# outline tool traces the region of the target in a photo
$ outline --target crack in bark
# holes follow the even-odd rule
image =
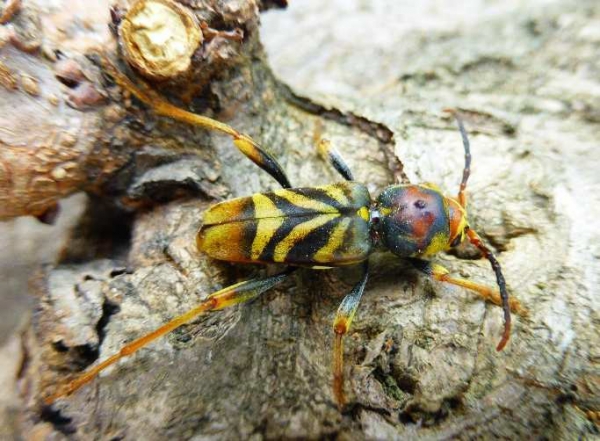
[[[280,90],[284,99],[294,106],[307,112],[338,123],[346,126],[355,128],[371,137],[375,138],[381,143],[380,148],[383,153],[389,169],[393,174],[395,182],[404,183],[410,183],[409,179],[404,171],[404,167],[401,161],[394,153],[394,147],[396,143],[394,133],[387,125],[379,122],[372,121],[365,117],[351,112],[346,112],[334,107],[327,107],[295,92],[287,85],[279,81],[276,81],[277,86]]]
[[[371,121],[363,116],[357,115],[351,112],[344,112],[336,108],[330,108],[318,103],[307,97],[302,96],[296,93],[287,85],[278,81],[277,85],[282,92],[283,97],[294,106],[314,115],[321,116],[325,118],[350,127],[354,127],[383,143],[394,143],[394,132],[382,123]]]
[[[64,435],[67,436],[75,434],[78,430],[72,425],[73,419],[62,414],[61,410],[53,408],[52,406],[43,406],[39,414],[39,418],[43,421],[51,424],[54,429]]]
[[[120,311],[120,307],[115,303],[111,302],[108,298],[105,297],[102,306],[102,314],[96,325],[96,332],[98,336],[98,343],[96,351],[96,359],[98,359],[99,355],[100,348],[106,336],[106,328],[110,321],[112,316],[116,314]]]

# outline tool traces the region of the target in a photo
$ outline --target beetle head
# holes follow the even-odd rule
[[[444,196],[437,187],[431,184],[421,185],[397,185],[386,188],[378,198],[376,204],[376,209],[379,213],[379,219],[378,232],[383,245],[395,254],[405,257],[429,256],[448,249],[464,240],[467,226],[466,213],[459,203],[453,199]]]

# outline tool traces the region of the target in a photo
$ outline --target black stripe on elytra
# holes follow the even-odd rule
[[[232,221],[239,221],[250,220],[255,218],[255,214],[254,203],[252,197],[247,197],[242,199],[241,198],[242,205],[241,203],[241,208],[238,214],[231,219],[227,219],[222,223],[228,223]]]
[[[258,260],[263,261],[274,261],[274,253],[275,249],[280,242],[286,238],[295,227],[303,223],[311,220],[318,216],[322,216],[322,213],[314,216],[303,216],[291,218],[285,218],[283,224],[278,228],[273,236],[265,247]],[[319,229],[313,229],[307,233],[309,234],[314,231]],[[306,237],[301,239],[301,241],[306,240]]]
[[[249,259],[251,255],[252,245],[257,233],[257,222],[255,218],[256,215],[255,204],[252,197],[247,198],[248,202],[248,208],[245,207],[251,215],[253,217],[251,219],[246,221],[241,224],[242,232],[242,241],[240,249],[243,250],[244,257]]]
[[[268,261],[273,261],[273,257],[275,248],[280,241],[284,239],[295,226],[310,219],[310,216],[304,216],[298,217],[289,217],[283,218],[284,222],[277,229],[265,247],[257,260],[265,262]]]
[[[357,209],[362,205],[352,199],[352,193],[348,197],[348,192],[344,192],[347,196],[349,200],[349,204],[342,204],[327,194],[325,190],[314,188],[301,188],[297,189],[285,190],[293,193],[298,194],[312,200],[331,207],[333,211],[341,213],[347,213]],[[281,196],[272,193],[262,194],[269,198],[277,208],[283,212],[285,216],[302,216],[320,214],[326,214],[321,210],[301,207]]]
[[[307,235],[294,245],[288,253],[285,259],[287,261],[297,263],[316,263],[313,259],[315,253],[324,246],[326,245],[334,229],[343,217],[335,217],[321,226],[310,231]]]
[[[300,207],[290,202],[286,199],[280,196],[271,193],[263,195],[266,196],[274,203],[277,208],[283,212],[285,217],[301,217],[312,216],[322,214],[322,211],[306,208]],[[334,206],[332,209],[337,210]]]
[[[304,196],[310,199],[314,200],[332,207],[338,211],[342,212],[351,208],[352,208],[353,202],[349,197],[349,204],[343,204],[336,200],[326,193],[325,189],[317,188],[301,188],[291,190],[296,193]]]

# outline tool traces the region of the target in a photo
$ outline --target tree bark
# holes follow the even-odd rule
[[[13,357],[21,350],[23,365],[6,369],[19,377],[19,411],[2,414],[12,435],[82,439],[395,438],[435,439],[492,437],[583,438],[597,436],[600,405],[598,263],[598,96],[600,62],[597,56],[599,8],[595,2],[566,2],[526,7],[508,4],[491,14],[471,15],[410,34],[391,27],[383,40],[370,39],[339,13],[302,31],[327,47],[328,35],[349,35],[349,47],[329,48],[330,63],[280,64],[277,72],[291,81],[291,88],[273,76],[258,38],[258,10],[269,5],[249,1],[180,3],[184,9],[218,32],[242,31],[242,40],[219,34],[196,50],[188,67],[168,78],[142,75],[154,89],[178,105],[225,122],[272,150],[296,187],[323,184],[340,179],[317,156],[313,145],[321,137],[330,139],[346,157],[358,181],[365,182],[374,196],[388,184],[404,180],[435,182],[452,194],[457,191],[463,160],[459,133],[443,108],[459,107],[470,132],[474,158],[469,189],[469,222],[495,248],[512,292],[529,309],[528,317],[515,317],[512,338],[505,352],[494,351],[502,329],[502,311],[463,290],[432,283],[389,254],[377,254],[371,260],[372,275],[345,349],[348,405],[340,412],[331,394],[332,320],[338,305],[358,275],[352,268],[329,271],[300,270],[282,285],[253,302],[200,318],[130,357],[87,386],[50,407],[42,405],[42,397],[76,373],[195,305],[210,293],[254,274],[274,271],[213,261],[196,250],[195,239],[204,210],[216,201],[277,188],[276,183],[237,152],[228,137],[160,117],[116,86],[98,61],[99,48],[116,60],[121,57],[108,33],[99,44],[75,45],[79,29],[59,42],[26,3],[7,23],[12,28],[3,50],[2,126],[2,153],[3,217],[31,214],[43,217],[63,195],[83,189],[90,195],[87,208],[56,265],[42,269],[31,284],[39,304],[19,350],[12,340],[8,348]],[[494,285],[488,264],[467,248],[435,259],[462,276]],[[402,14],[401,8],[390,5],[386,10],[366,10],[357,15],[368,30]],[[297,11],[267,18],[271,27],[290,26]],[[347,88],[331,89],[320,78],[346,79]],[[128,10],[115,7],[112,24],[116,30]],[[297,50],[291,43],[274,54],[283,58]],[[119,66],[134,78],[142,68],[128,69],[123,61]],[[59,48],[63,59],[51,58]]]

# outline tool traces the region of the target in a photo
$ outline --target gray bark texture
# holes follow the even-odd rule
[[[459,108],[471,137],[473,162],[469,190],[469,222],[495,250],[512,293],[528,309],[528,316],[514,316],[512,338],[504,352],[494,350],[502,330],[502,310],[465,290],[430,281],[390,254],[374,254],[367,290],[345,345],[347,407],[339,411],[331,395],[332,323],[337,306],[359,276],[354,267],[329,271],[299,270],[283,284],[252,302],[199,318],[116,365],[76,393],[48,407],[41,398],[90,365],[117,352],[122,345],[196,305],[210,293],[250,276],[279,270],[217,262],[199,253],[194,240],[206,208],[217,201],[277,188],[276,182],[235,150],[229,137],[157,116],[106,77],[97,56],[99,49],[118,59],[113,37],[107,29],[109,5],[98,1],[87,11],[89,23],[70,21],[79,3],[60,11],[24,1],[20,12],[4,24],[0,50],[0,184],[5,188],[1,218],[30,214],[44,217],[61,197],[84,189],[89,197],[56,262],[37,271],[30,283],[37,304],[29,326],[2,348],[2,438],[51,439],[429,439],[593,439],[600,436],[600,221],[600,5],[597,1],[473,2],[341,2],[337,7],[318,1],[303,2],[262,15],[267,57],[259,39],[259,11],[285,3],[242,0],[180,2],[215,30],[243,30],[243,41],[216,36],[193,57],[190,78],[150,84],[176,104],[228,123],[274,152],[295,187],[335,182],[340,178],[315,154],[315,141],[326,137],[341,151],[357,177],[375,195],[392,182],[433,182],[453,196],[462,175],[463,154],[460,134],[444,108]],[[457,275],[493,286],[496,281],[488,263],[468,246],[434,258]],[[64,71],[83,73],[65,81]],[[31,49],[35,34],[41,44]]]

